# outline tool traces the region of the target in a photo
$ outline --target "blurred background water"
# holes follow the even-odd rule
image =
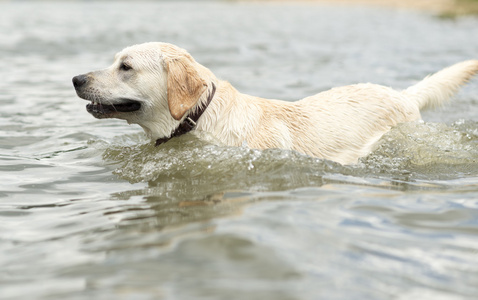
[[[138,126],[130,126],[119,120],[96,120],[85,111],[86,102],[77,98],[71,84],[72,76],[108,66],[116,52],[129,45],[150,41],[171,42],[187,49],[197,60],[244,93],[293,101],[332,87],[360,82],[372,82],[403,89],[435,71],[462,60],[478,57],[478,18],[472,16],[449,19],[422,12],[355,6],[339,6],[309,3],[251,3],[211,1],[131,2],[21,2],[0,2],[0,299],[477,299],[478,288],[478,79],[470,82],[445,109],[424,113],[424,122],[400,125],[383,138],[378,149],[355,166],[345,166],[278,149],[262,151],[213,145],[193,134],[178,138],[160,148],[153,147]]]

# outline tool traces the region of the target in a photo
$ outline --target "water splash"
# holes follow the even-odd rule
[[[322,185],[331,173],[357,177],[377,177],[395,179],[439,179],[478,175],[478,122],[459,121],[450,125],[421,122],[402,124],[393,129],[382,138],[376,150],[356,165],[348,166],[300,154],[293,151],[277,149],[270,149],[262,151],[243,147],[230,147],[213,144],[202,138],[191,134],[175,139],[160,147],[154,147],[149,141],[136,137],[124,138],[106,148],[103,156],[106,161],[117,166],[114,174],[131,182],[149,182],[150,186],[186,179],[189,183],[200,184],[212,184],[230,188],[253,187],[258,190],[279,190],[314,185]]]
[[[416,178],[430,178],[439,179],[469,176],[476,176],[478,172],[478,123],[470,121],[459,121],[449,125],[438,123],[415,122],[402,124],[385,134],[376,150],[362,161],[366,168],[374,173],[411,174]]]

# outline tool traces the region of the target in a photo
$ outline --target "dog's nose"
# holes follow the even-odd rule
[[[88,77],[85,75],[80,75],[73,77],[72,81],[75,88],[75,89],[79,88],[85,84],[88,80]]]

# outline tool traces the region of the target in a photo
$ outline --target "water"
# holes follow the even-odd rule
[[[71,84],[72,76],[108,66],[112,62],[114,53],[128,45],[149,41],[167,41],[188,49],[196,59],[243,92],[264,97],[295,100],[335,86],[360,82],[373,82],[404,89],[429,74],[453,63],[478,56],[478,18],[468,17],[451,20],[412,11],[311,4],[272,4],[225,2],[84,2],[2,2],[0,12],[0,149],[0,299],[477,299],[478,283],[478,80],[472,81],[446,109],[424,113],[424,122],[400,125],[385,136],[377,150],[355,166],[345,166],[278,149],[262,151],[213,145],[202,135],[185,135],[157,149],[151,145],[138,126],[130,126],[119,120],[96,120],[85,112],[86,102],[77,98]]]

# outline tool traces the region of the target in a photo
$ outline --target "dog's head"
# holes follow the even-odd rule
[[[146,43],[129,47],[116,54],[114,62],[111,66],[103,70],[96,71],[74,77],[73,82],[77,95],[82,98],[91,102],[86,107],[88,112],[97,118],[117,118],[138,124],[153,138],[169,136],[174,128],[185,116],[188,111],[195,107],[204,96],[213,75],[205,68],[199,64],[184,50],[174,45],[163,43]]]

